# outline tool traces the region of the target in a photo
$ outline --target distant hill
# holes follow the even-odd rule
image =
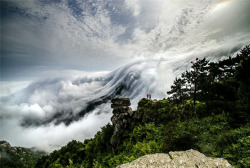
[[[0,167],[3,168],[34,168],[38,158],[45,154],[45,152],[40,151],[34,148],[15,147],[13,147],[6,141],[0,141]]]

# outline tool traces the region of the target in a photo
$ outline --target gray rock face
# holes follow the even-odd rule
[[[130,100],[129,98],[116,98],[111,100],[112,103],[111,108],[114,108],[120,106],[130,106],[131,105]]]
[[[114,127],[114,131],[112,136],[110,140],[110,142],[113,148],[113,152],[115,153],[115,151],[116,147],[120,144],[122,136],[124,132],[129,126],[131,122],[133,113],[132,109],[129,107],[130,103],[130,99],[126,98],[115,98],[117,99],[113,99],[112,102],[113,103],[111,106],[113,109],[113,115],[111,119],[111,121]]]
[[[227,160],[220,158],[210,158],[199,152],[191,149],[192,150],[173,152],[169,152],[169,154],[164,154],[160,153],[158,154],[146,155],[137,159],[134,161],[130,163],[124,164],[117,167],[118,168],[232,168],[232,167],[228,162]]]

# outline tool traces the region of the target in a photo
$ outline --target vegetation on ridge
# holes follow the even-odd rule
[[[168,92],[171,96],[167,99],[156,101],[146,99],[142,99],[138,104],[137,113],[142,113],[147,114],[151,118],[142,118],[141,122],[132,123],[133,127],[125,131],[123,135],[123,141],[117,148],[115,155],[110,144],[110,139],[113,133],[113,126],[108,124],[96,133],[95,137],[81,142],[74,141],[70,142],[59,150],[54,151],[49,155],[41,157],[35,166],[39,168],[59,167],[94,167],[98,168],[103,167],[114,167],[123,163],[129,162],[143,155],[161,152],[165,153],[178,150],[195,149],[211,157],[222,157],[226,159],[235,167],[248,167],[250,164],[250,105],[250,46],[245,46],[236,57],[217,62],[210,62],[205,59],[197,59],[192,64],[191,70],[183,73],[180,77],[175,79],[170,91]]]
[[[36,161],[37,163],[38,158],[45,154],[45,152],[41,151],[37,150],[39,149],[31,148],[15,147],[11,146],[8,142],[4,141],[0,141],[0,167],[3,168],[28,168],[35,167]]]

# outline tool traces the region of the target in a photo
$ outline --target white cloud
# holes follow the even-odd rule
[[[131,8],[133,12],[134,17],[135,16],[138,16],[141,12],[141,7],[140,2],[142,1],[138,0],[125,0],[127,7]]]
[[[79,121],[73,123],[69,126],[65,126],[64,123],[57,125],[50,124],[46,126],[34,127],[24,128],[20,127],[18,119],[13,118],[6,120],[1,120],[1,125],[0,129],[1,133],[1,139],[3,138],[9,142],[13,145],[28,147],[37,147],[42,150],[45,150],[51,152],[56,149],[58,149],[61,145],[65,145],[73,139],[83,141],[84,139],[93,137],[96,132],[110,120],[111,113],[102,113],[99,115],[97,114],[98,110],[97,110],[92,113],[86,116]],[[104,109],[106,107],[101,107]]]
[[[6,96],[16,92],[24,88],[30,84],[32,82],[30,81],[12,81],[8,82],[0,82],[0,97],[2,96]]]
[[[15,15],[14,19],[3,19],[4,24],[3,45],[4,49],[11,53],[16,53],[10,56],[16,58],[25,57],[26,62],[30,61],[36,66],[33,68],[41,68],[38,66],[45,66],[42,70],[68,69],[93,70],[112,70],[130,60],[139,57],[156,57],[165,53],[165,57],[169,57],[169,55],[176,55],[184,49],[190,50],[200,48],[200,45],[209,46],[214,38],[222,40],[242,31],[243,28],[246,34],[249,30],[247,24],[243,26],[247,21],[249,13],[244,6],[249,6],[249,3],[243,0],[235,1],[228,1],[223,8],[218,9],[218,0],[211,1],[203,0],[199,2],[192,0],[184,3],[182,0],[178,0],[173,2],[169,0],[143,1],[138,0],[134,1],[127,0],[123,3],[123,1],[87,2],[76,1],[76,4],[70,6],[68,1],[63,1],[59,3],[50,3],[48,4],[36,1],[27,1],[27,3],[21,3],[18,1],[13,1],[16,6],[24,10],[26,15],[22,16]],[[229,38],[228,43],[234,42],[236,46],[242,43]],[[236,21],[238,26],[231,24]],[[246,44],[250,40],[245,40]],[[242,38],[246,35],[243,33]]]

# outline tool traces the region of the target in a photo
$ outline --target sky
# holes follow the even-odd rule
[[[82,140],[93,137],[96,131],[109,122],[112,115],[110,105],[110,99],[116,96],[130,97],[135,110],[137,102],[148,93],[152,93],[153,97],[159,99],[167,96],[166,94],[176,76],[190,67],[190,62],[196,58],[206,57],[210,60],[216,61],[234,55],[243,47],[250,44],[250,0],[244,0],[139,0],[21,0],[1,0],[1,12],[0,35],[1,39],[0,114],[0,140],[7,140],[13,145],[18,145],[28,147],[36,147],[49,151],[56,149],[73,139]]]
[[[248,19],[250,14],[248,0],[191,0],[187,2],[180,0],[173,2],[169,0],[107,0],[103,1],[97,0],[24,0],[1,0],[1,81],[19,81],[32,80],[42,77],[47,77],[51,71],[73,70],[86,71],[111,71],[135,58],[170,57],[169,53],[173,56],[178,57],[178,52],[189,51],[197,47],[204,48],[203,52],[206,50],[216,50],[224,46],[220,43],[225,43],[228,51],[238,48],[245,44],[249,38],[249,30],[250,24]]]

